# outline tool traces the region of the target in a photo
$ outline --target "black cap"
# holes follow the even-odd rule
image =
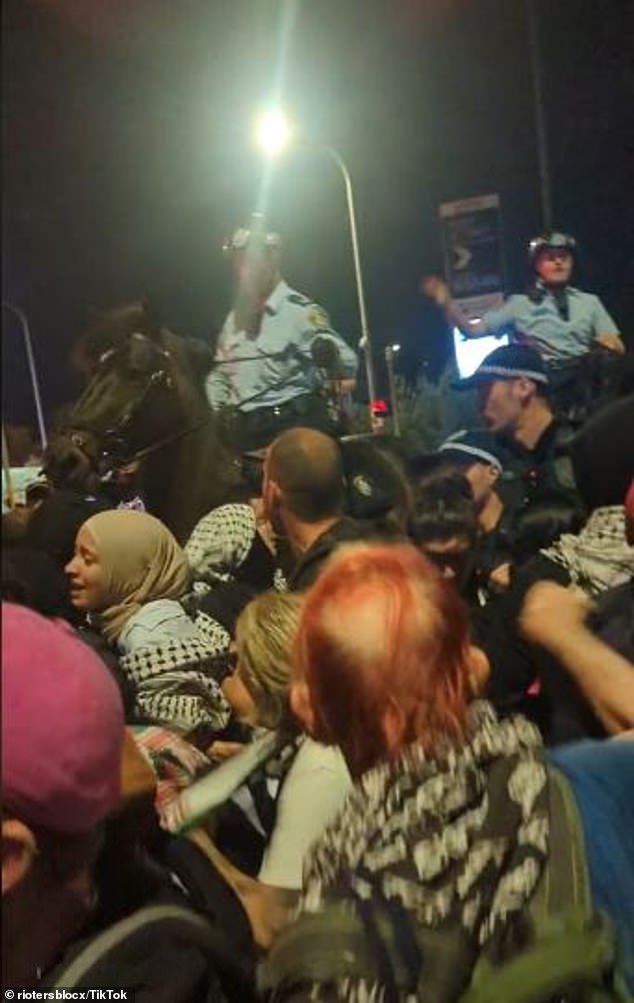
[[[401,502],[405,476],[398,459],[385,453],[372,442],[365,440],[343,440],[340,444],[347,494],[347,514],[358,520],[367,520],[380,519]]]
[[[549,383],[542,358],[536,350],[526,345],[512,344],[499,347],[489,354],[470,377],[456,381],[452,385],[455,389],[466,390],[478,385],[496,380],[509,380],[524,377],[545,386]]]

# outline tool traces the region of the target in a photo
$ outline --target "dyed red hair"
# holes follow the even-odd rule
[[[357,545],[348,546],[337,552],[305,599],[296,640],[295,675],[307,685],[314,722],[313,732],[316,739],[341,747],[352,774],[357,776],[388,755],[395,755],[409,743],[417,743],[431,756],[447,741],[459,742],[464,733],[469,689],[468,654],[469,640],[466,610],[457,592],[414,547],[407,545]],[[385,713],[391,708],[399,722],[398,748],[389,748],[384,729]]]

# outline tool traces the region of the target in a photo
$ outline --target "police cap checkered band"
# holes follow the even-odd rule
[[[541,356],[535,349],[526,345],[512,344],[499,347],[489,354],[470,377],[457,381],[452,385],[457,389],[468,389],[479,384],[496,380],[509,380],[524,377],[544,386],[548,385],[548,379]]]
[[[499,366],[482,364],[474,375],[483,376],[489,376],[493,378],[510,379],[525,377],[544,384],[548,384],[548,376],[543,372],[519,367]]]
[[[442,443],[438,449],[438,453],[444,453],[463,462],[482,462],[494,466],[502,472],[504,464],[502,452],[491,433],[484,429],[474,429],[472,430],[462,430],[455,433]]]

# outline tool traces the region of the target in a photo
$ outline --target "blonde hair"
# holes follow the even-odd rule
[[[268,591],[257,597],[246,606],[239,617],[236,626],[236,641],[238,660],[238,673],[256,706],[258,723],[271,729],[277,729],[291,724],[289,700],[291,656],[303,598],[297,594]]]

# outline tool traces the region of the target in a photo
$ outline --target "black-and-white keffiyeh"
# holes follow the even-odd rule
[[[203,517],[195,527],[184,549],[196,583],[211,585],[232,580],[235,570],[245,562],[253,545],[257,530],[256,513],[249,504],[226,504],[213,510]]]
[[[218,656],[223,651],[202,637],[196,638],[173,639],[159,644],[140,647],[120,658],[120,668],[132,685],[136,711],[146,721],[164,726],[183,735],[188,735],[200,728],[210,732],[220,731],[228,722],[230,709],[212,673]]]
[[[542,551],[545,556],[566,568],[573,582],[591,596],[597,595],[609,588],[618,586],[629,580],[634,574],[634,548],[626,542],[625,511],[622,505],[596,508],[579,534],[564,534],[550,547]]]
[[[360,778],[339,816],[315,845],[306,865],[304,891],[297,913],[319,913],[329,904],[346,904],[371,910],[373,902],[387,903],[408,916],[410,924],[446,931],[459,944],[469,943],[473,950],[440,952],[433,960],[421,958],[418,990],[414,996],[400,995],[402,1000],[434,1001],[441,998],[443,956],[450,959],[452,984],[468,984],[476,953],[501,934],[510,916],[522,909],[533,894],[547,856],[549,829],[547,777],[539,732],[520,716],[499,721],[490,705],[480,701],[469,708],[468,739],[462,748],[448,749],[443,757],[429,760],[418,746],[409,747],[396,761],[375,767]],[[387,988],[360,978],[346,978],[335,985],[336,998],[347,1003],[383,1003]],[[319,1000],[323,988],[315,985],[309,998]],[[454,970],[463,964],[464,972]]]

